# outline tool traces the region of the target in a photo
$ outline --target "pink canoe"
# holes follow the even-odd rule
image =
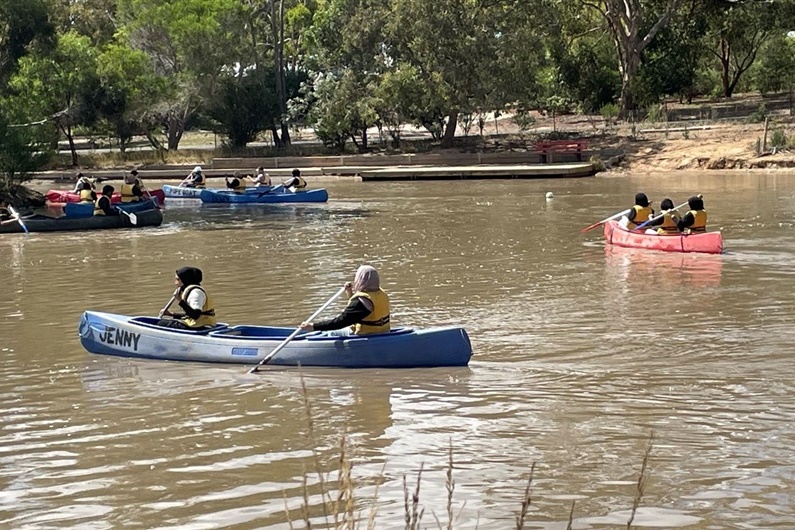
[[[715,254],[723,253],[723,240],[721,232],[710,232],[686,235],[682,234],[668,235],[653,235],[642,232],[631,232],[620,227],[617,221],[611,220],[604,224],[604,235],[607,243],[617,246],[671,252],[691,252]]]
[[[75,193],[70,190],[49,190],[45,195],[47,200],[51,203],[75,203],[80,202],[79,194]],[[158,204],[162,205],[165,197],[165,195],[162,189],[146,190],[144,197],[146,198],[147,191],[153,198],[157,199]],[[111,198],[111,202],[115,204],[121,201],[121,196],[119,192],[114,192]],[[99,190],[96,191],[99,195]]]

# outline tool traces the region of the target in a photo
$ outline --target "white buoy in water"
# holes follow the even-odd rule
[[[552,199],[554,196],[553,192],[547,192],[545,196],[547,200],[548,199]]]

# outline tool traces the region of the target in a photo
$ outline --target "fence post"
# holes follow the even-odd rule
[[[768,128],[769,119],[766,115],[764,125],[764,131],[762,147],[762,152],[766,152],[767,148],[766,144],[767,140]]]

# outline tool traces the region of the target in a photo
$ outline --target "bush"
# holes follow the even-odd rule
[[[777,128],[772,131],[770,139],[770,147],[773,148],[782,149],[788,147],[792,142],[787,136],[785,130],[782,128]]]

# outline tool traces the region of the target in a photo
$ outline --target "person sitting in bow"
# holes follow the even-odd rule
[[[635,196],[635,203],[627,215],[622,218],[619,224],[624,228],[631,231],[640,225],[644,223],[654,216],[654,211],[650,206],[650,202],[644,193],[637,193]]]
[[[225,177],[226,187],[236,193],[241,193],[245,192],[246,186],[246,182],[245,178],[241,177],[239,171],[235,171],[232,179],[230,180]]]
[[[144,193],[140,179],[137,176],[137,171],[133,170],[130,174],[125,174],[121,188],[121,202],[126,203],[139,201],[143,200]]]
[[[201,270],[195,267],[185,266],[176,271],[174,283],[178,286],[174,293],[174,300],[186,313],[173,313],[169,312],[170,305],[162,312],[161,316],[173,317],[170,319],[160,319],[156,325],[177,329],[197,330],[215,326],[217,323],[214,306],[212,300],[201,285],[203,275]]]
[[[353,334],[360,335],[378,333],[384,333],[390,331],[390,304],[388,295],[380,287],[380,278],[376,269],[368,265],[362,265],[357,269],[354,280],[345,284],[345,292],[349,299],[348,305],[339,315],[333,318],[317,322],[302,322],[300,328],[306,331],[330,331],[329,335],[342,336]]]
[[[300,175],[300,170],[296,168],[292,170],[292,177],[284,181],[282,185],[285,189],[289,189],[289,191],[294,192],[299,189],[303,189],[307,187],[307,183]]]
[[[678,223],[678,229],[686,234],[695,233],[702,233],[706,232],[707,221],[708,217],[704,206],[703,199],[699,196],[693,196],[688,199],[688,205],[690,209],[682,218]]]
[[[112,195],[115,189],[112,185],[104,185],[101,194],[96,200],[94,204],[94,209],[93,216],[116,216],[120,213],[112,206],[111,199]]]
[[[255,187],[271,186],[271,179],[269,175],[265,172],[264,167],[260,166],[257,170],[256,176],[254,178],[246,177],[253,182],[257,186]]]
[[[202,188],[202,189],[206,187],[206,178],[203,173],[201,166],[195,166],[191,172],[183,181],[180,186],[184,187],[195,188]]]
[[[673,202],[670,198],[664,198],[660,204],[661,214],[658,219],[652,220],[647,226],[652,227],[656,227],[656,230],[651,230],[655,233],[662,235],[679,234],[680,232],[678,226],[679,218],[676,211]]]

